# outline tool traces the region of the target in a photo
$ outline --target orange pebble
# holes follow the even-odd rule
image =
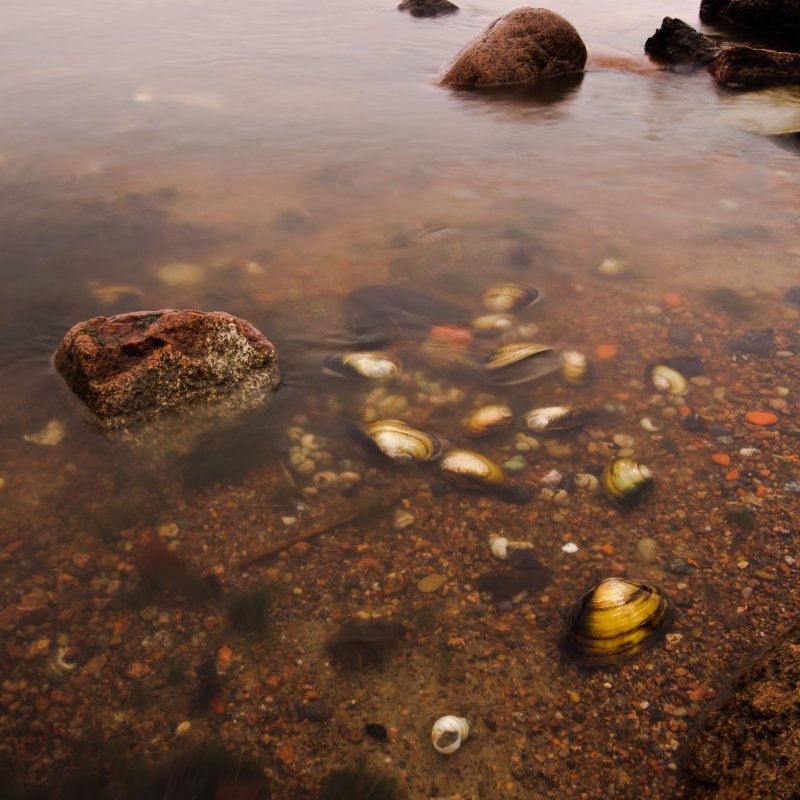
[[[730,481],[735,481],[740,477],[740,473],[738,469],[734,469],[730,471],[725,475],[725,480]]]
[[[725,453],[716,453],[711,455],[711,460],[716,463],[723,466],[729,466],[731,462],[730,456]]]
[[[683,305],[683,301],[681,295],[676,292],[666,292],[663,296],[664,303],[671,307],[677,307]]]
[[[691,408],[685,405],[681,405],[678,409],[679,414],[684,417],[689,416],[692,412]]]
[[[601,546],[600,550],[605,553],[609,555],[613,554],[614,551],[614,547],[610,544],[604,544],[606,545]]]
[[[598,359],[603,360],[611,359],[617,355],[618,351],[618,347],[613,344],[601,344],[596,347],[595,353]]]
[[[468,329],[453,325],[438,325],[431,328],[429,332],[431,337],[446,341],[458,345],[469,345],[473,339],[472,333]]]
[[[757,497],[761,498],[765,496],[767,492],[766,486],[764,484],[760,484],[757,488],[755,493]]]
[[[772,425],[778,423],[778,417],[774,413],[761,411],[751,411],[745,414],[745,420],[753,424],[763,426]]]

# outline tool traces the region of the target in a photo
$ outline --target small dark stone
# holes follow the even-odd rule
[[[352,618],[342,623],[340,630],[328,640],[327,647],[333,657],[346,666],[359,668],[371,664],[380,664],[392,648],[402,637],[406,630],[405,626],[395,620],[385,619],[365,619]]]
[[[667,334],[670,341],[681,346],[687,346],[691,345],[694,339],[694,335],[692,330],[688,326],[680,324],[673,324],[669,326]]]
[[[712,423],[709,428],[710,433],[717,438],[724,437],[732,435],[732,431],[724,425],[720,423]]]
[[[773,328],[764,328],[748,331],[735,339],[731,344],[731,348],[737,353],[751,354],[761,356],[768,356],[773,352],[775,345]]]
[[[527,503],[532,499],[533,493],[532,489],[529,485],[523,484],[512,484],[498,488],[495,492],[499,498],[510,504],[523,504]]]
[[[406,10],[410,12],[412,16],[419,17],[432,17],[457,12],[460,8],[448,0],[404,0],[398,6],[398,10]]]
[[[678,355],[665,360],[665,365],[681,373],[684,377],[689,378],[704,375],[704,365],[701,359],[690,355]]]
[[[667,571],[677,575],[684,575],[690,571],[690,567],[684,558],[676,558],[664,564]]]
[[[366,723],[364,726],[365,733],[371,737],[379,741],[385,741],[388,737],[388,731],[384,725],[377,723]]]
[[[684,418],[682,425],[684,429],[690,432],[705,432],[708,428],[708,422],[695,412],[692,412]]]
[[[312,702],[307,703],[295,702],[295,712],[299,720],[306,720],[317,723],[321,723],[330,719],[333,713],[331,709],[325,704],[321,702]]]
[[[541,567],[537,569],[528,569],[515,572],[509,572],[497,570],[485,573],[476,580],[476,587],[482,592],[487,592],[491,593],[496,603],[508,601],[525,591],[534,591],[542,589],[549,584],[552,575],[548,569]]]
[[[791,305],[796,307],[800,307],[800,286],[794,286],[787,290],[784,296],[785,302]]]
[[[755,513],[751,508],[744,506],[727,506],[724,513],[726,521],[745,531],[749,531],[754,529],[756,525],[756,517]]]
[[[669,63],[688,63],[700,66],[708,64],[719,52],[719,47],[714,41],[702,34],[680,19],[665,17],[659,29],[645,42],[644,49],[647,54],[658,61]]]
[[[513,568],[525,570],[534,569],[542,569],[541,563],[535,554],[532,548],[518,548],[509,546],[507,550],[507,558],[509,563]]]

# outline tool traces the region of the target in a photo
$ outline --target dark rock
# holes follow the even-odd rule
[[[668,358],[664,361],[665,365],[679,372],[686,378],[690,378],[704,375],[704,365],[701,359],[690,355],[681,355]]]
[[[528,569],[511,572],[496,570],[483,574],[476,580],[475,584],[479,591],[491,593],[495,602],[511,601],[518,596],[528,592],[541,590],[549,584],[552,576],[548,569],[540,566],[539,569]]]
[[[695,412],[690,412],[683,420],[682,427],[689,432],[695,432],[697,433],[706,431],[708,428],[708,424],[705,419]]]
[[[701,66],[708,64],[718,53],[720,48],[713,40],[699,32],[680,19],[665,17],[661,25],[650,38],[646,40],[644,48],[647,54],[658,61],[671,64],[686,63],[694,64]]]
[[[98,317],[77,324],[65,336],[55,354],[55,365],[68,385],[107,428],[122,428],[209,401],[236,396],[235,403],[243,408],[258,405],[279,382],[277,354],[274,346],[249,323],[226,313],[168,309],[150,312],[134,312],[111,317]]]
[[[365,733],[371,737],[379,741],[385,741],[388,737],[388,732],[385,726],[379,723],[366,723],[364,726]]]
[[[800,54],[795,53],[753,48],[745,46],[735,46],[722,51],[709,65],[709,71],[719,85],[732,88],[749,89],[786,84],[800,83]]]
[[[800,787],[800,759],[797,754],[800,737],[800,618],[735,680],[730,695],[707,710],[702,728],[690,748],[685,766],[686,779],[684,788],[686,800],[793,800]]]
[[[382,664],[391,649],[400,641],[406,630],[404,625],[394,620],[377,618],[369,619],[351,618],[342,623],[340,630],[327,641],[326,645],[333,658],[345,666],[361,668],[365,666]]]
[[[524,7],[510,11],[493,22],[458,54],[442,78],[442,85],[458,88],[477,88],[520,83],[583,70],[587,56],[586,48],[579,34],[569,22],[559,15],[547,9]]]
[[[775,346],[774,339],[774,329],[770,328],[765,328],[748,331],[738,337],[731,343],[731,347],[734,352],[739,353],[751,354],[761,356],[769,356],[773,351]]]
[[[800,286],[794,286],[788,289],[784,295],[784,301],[789,304],[796,307],[800,307]]]
[[[333,714],[332,709],[323,702],[313,701],[303,703],[298,701],[294,703],[295,712],[299,720],[307,720],[311,722],[320,723],[324,722],[331,718]]]
[[[763,33],[789,37],[800,34],[800,0],[701,0],[700,11],[700,19],[707,23],[725,23]]]
[[[448,0],[404,0],[398,6],[398,10],[409,11],[413,17],[432,17],[457,12],[460,8]]]

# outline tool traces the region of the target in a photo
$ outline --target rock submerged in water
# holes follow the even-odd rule
[[[412,16],[419,17],[433,17],[453,13],[459,10],[458,6],[448,0],[403,0],[398,6],[398,10],[405,11],[409,11]]]
[[[228,313],[165,309],[127,313],[111,317],[98,317],[76,324],[66,335],[55,353],[54,364],[69,387],[108,429],[124,428],[209,402],[235,398],[234,405],[242,409],[251,408],[261,403],[280,381],[276,348],[251,324]]]
[[[746,89],[785,84],[800,84],[800,54],[741,46],[735,46],[722,51],[709,65],[709,71],[718,84],[728,87]]]
[[[791,37],[800,34],[800,0],[780,0],[776,2],[768,2],[764,0],[702,0],[700,7],[700,19],[706,23],[726,22],[732,25],[763,33],[775,34],[785,37]]]
[[[566,19],[548,9],[524,7],[510,11],[493,22],[458,54],[441,79],[442,85],[454,88],[479,88],[521,83],[568,73],[580,72],[585,66],[587,55],[586,47],[577,31]]]
[[[689,800],[790,800],[796,798],[800,780],[800,760],[797,749],[800,734],[800,619],[773,643],[734,683],[731,695],[706,713],[703,726],[689,751],[685,768],[686,780],[682,796]]]
[[[720,49],[718,44],[681,20],[676,18],[665,17],[661,25],[650,38],[646,40],[644,47],[646,53],[651,57],[664,63],[674,64],[689,63],[699,66],[706,65],[718,54]]]

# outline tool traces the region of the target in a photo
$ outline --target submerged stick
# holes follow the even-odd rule
[[[299,543],[304,542],[353,522],[370,518],[381,515],[395,506],[410,495],[410,492],[403,492],[383,501],[377,502],[374,507],[366,507],[345,516],[319,525],[243,560],[240,564],[240,569],[244,569],[267,560]]]

